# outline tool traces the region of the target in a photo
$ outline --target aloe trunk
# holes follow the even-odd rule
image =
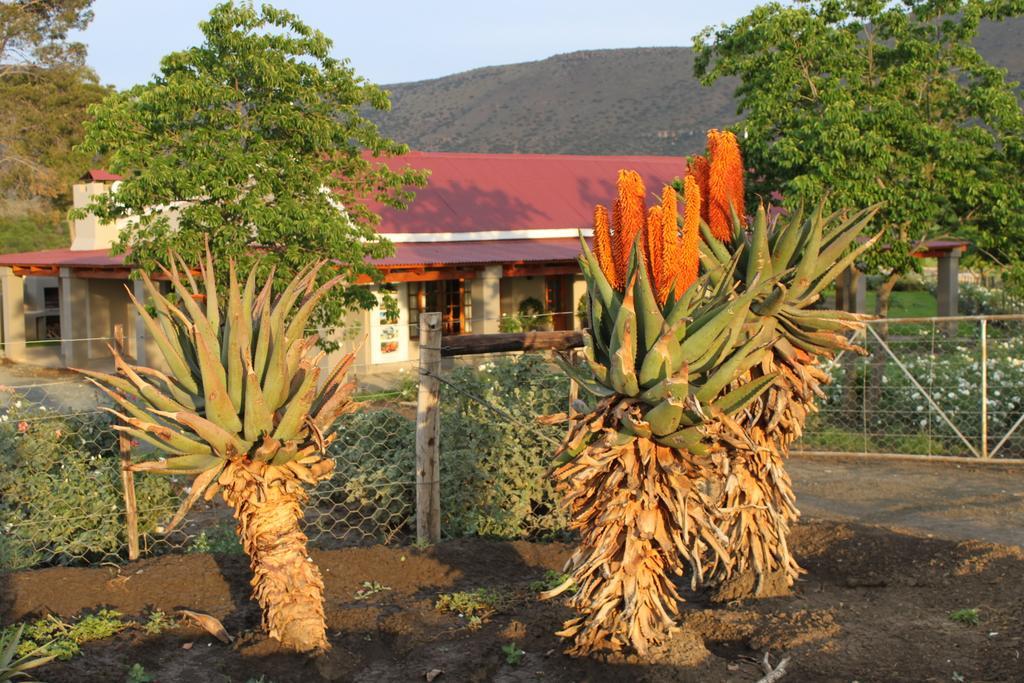
[[[234,510],[238,535],[251,563],[253,595],[262,609],[264,627],[270,636],[299,651],[322,650],[328,648],[323,603],[324,583],[318,567],[309,560],[306,537],[300,526],[308,494],[293,473],[279,485],[264,487],[266,472],[252,472],[252,467],[230,466],[220,478],[225,500]]]

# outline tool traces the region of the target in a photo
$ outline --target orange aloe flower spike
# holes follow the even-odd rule
[[[707,157],[698,155],[693,157],[688,164],[688,174],[693,176],[697,184],[700,191],[701,203],[701,218],[710,225],[709,209],[710,205],[709,194],[709,185],[710,165]]]
[[[593,250],[603,273],[613,288],[621,290],[621,284],[618,280],[612,250],[612,241],[609,224],[608,210],[603,206],[597,205],[594,211]]]
[[[643,255],[648,274],[648,279],[656,296],[664,273],[662,224],[663,220],[663,207],[655,204],[648,209],[647,221],[643,235]]]
[[[675,285],[675,297],[680,297],[697,279],[699,271],[699,256],[701,208],[701,191],[696,180],[691,174],[684,179],[684,211],[682,233],[679,245],[680,259],[680,266],[676,274]]]
[[[734,210],[742,224],[745,220],[743,192],[743,163],[736,136],[730,132],[722,132],[712,129],[708,134],[708,146],[710,155],[709,194],[708,223],[714,236],[721,241],[728,242],[732,240],[732,215]]]
[[[664,305],[667,301],[669,290],[674,282],[680,263],[677,193],[674,187],[667,185],[663,187],[661,198],[661,222],[660,228],[661,251],[661,268],[657,285],[657,297],[660,304]]]
[[[620,170],[617,183],[618,196],[613,211],[615,220],[614,251],[616,266],[621,282],[626,283],[626,275],[630,254],[635,240],[644,228],[646,216],[644,183],[637,172]]]

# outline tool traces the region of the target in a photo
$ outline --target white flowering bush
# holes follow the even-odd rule
[[[981,356],[976,323],[961,323],[957,338],[947,338],[940,328],[904,326],[894,330],[889,344],[908,372],[905,372],[877,346],[871,347],[872,358],[851,362],[850,357],[827,367],[835,381],[827,387],[820,413],[810,422],[801,447],[811,449],[972,455],[968,447],[907,376],[913,376],[938,407],[977,450],[981,442]],[[1024,385],[1024,335],[1020,335],[1019,323],[990,322],[988,346],[988,422],[989,446],[992,450],[1024,412],[1021,390]],[[1024,433],[1009,439],[997,454],[1004,457],[1024,457]]]
[[[960,283],[959,288],[959,300],[958,311],[960,315],[993,315],[1019,313],[1024,311],[1024,302],[1004,289],[995,289],[969,283]]]

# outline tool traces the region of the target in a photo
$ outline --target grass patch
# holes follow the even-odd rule
[[[455,613],[462,617],[479,622],[508,607],[511,602],[511,596],[507,591],[487,588],[478,588],[471,591],[463,591],[439,595],[435,605],[437,610]]]
[[[78,622],[71,624],[51,615],[25,625],[17,654],[24,656],[41,649],[61,660],[68,660],[80,653],[80,644],[109,637],[131,626],[131,622],[125,620],[121,613],[111,610],[100,610],[99,612],[82,617]]]
[[[954,622],[969,626],[976,626],[981,622],[979,610],[975,608],[966,608],[953,611],[949,615],[949,619]]]

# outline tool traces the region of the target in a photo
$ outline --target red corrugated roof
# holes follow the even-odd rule
[[[43,266],[58,266],[92,268],[105,268],[122,266],[124,262],[124,255],[112,256],[108,249],[90,250],[52,249],[40,251],[0,255],[0,266],[18,266],[22,267]]]
[[[387,267],[438,265],[459,265],[549,261],[574,261],[580,253],[580,245],[577,238],[562,238],[558,239],[537,239],[418,243],[403,243],[395,245],[395,256],[374,260],[375,265]]]
[[[83,175],[82,180],[87,180],[95,182],[111,182],[124,179],[120,175],[114,174],[102,169],[90,169],[87,173]]]
[[[394,169],[406,165],[431,171],[427,187],[415,189],[416,197],[407,210],[402,211],[380,206],[373,207],[382,217],[380,233],[424,233],[538,229],[575,229],[590,227],[595,204],[609,205],[615,197],[615,183],[619,169],[632,169],[640,172],[650,193],[658,193],[663,185],[687,173],[683,157],[441,153],[414,152],[385,162]]]
[[[386,267],[457,264],[463,265],[547,261],[572,261],[579,255],[579,243],[577,238],[548,239],[422,243],[404,243],[395,245],[395,256],[372,260],[375,265]],[[81,268],[115,268],[124,266],[124,256],[111,256],[107,250],[92,250],[74,251],[67,249],[58,249],[26,253],[0,255],[0,266],[35,267],[51,266]]]

